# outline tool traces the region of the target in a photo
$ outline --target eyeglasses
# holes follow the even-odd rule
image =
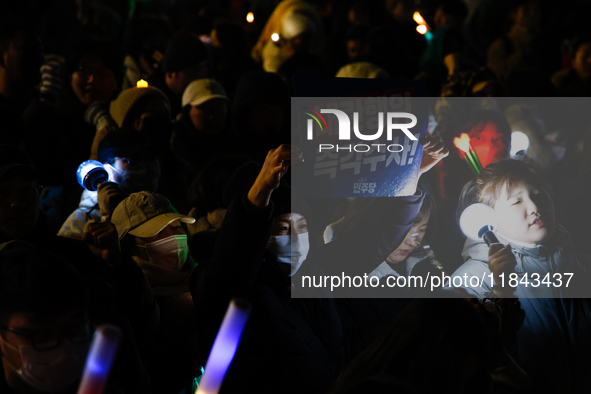
[[[41,193],[43,186],[35,187],[31,186],[8,190],[10,189],[0,189],[0,202],[4,202],[14,197],[19,201],[30,202],[36,199]]]
[[[4,326],[0,326],[0,330],[4,330],[26,338],[30,340],[34,349],[38,351],[46,351],[54,349],[59,346],[63,339],[67,339],[74,344],[89,343],[93,337],[95,328],[93,324],[88,322],[84,322],[68,328],[42,331],[26,332]]]

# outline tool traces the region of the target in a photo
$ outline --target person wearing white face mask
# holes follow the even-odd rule
[[[131,393],[149,391],[149,379],[141,364],[128,322],[109,313],[108,308],[97,307],[95,295],[89,290],[94,282],[60,257],[20,240],[0,244],[0,362],[0,394],[21,393],[45,393],[68,394],[76,392],[82,375],[94,331],[94,326],[106,322],[118,326],[123,332],[123,339],[119,346],[104,392]]]
[[[194,223],[195,219],[178,213],[166,197],[155,193],[145,191],[132,194],[117,205],[111,217],[111,222],[115,225],[121,241],[122,252],[131,256],[141,268],[154,291],[161,313],[159,336],[144,359],[147,369],[150,374],[153,392],[180,391],[198,375],[199,365],[190,346],[190,336],[196,325],[196,319],[189,290],[189,278],[196,265],[189,255],[187,230],[182,224]]]
[[[116,228],[123,245],[123,251],[129,253],[143,270],[156,293],[163,292],[167,294],[167,290],[159,290],[160,287],[183,284],[188,277],[189,270],[184,269],[188,258],[187,234],[181,223],[194,223],[195,219],[178,213],[165,197],[155,193],[144,191],[132,194],[121,202],[114,210],[111,219]],[[190,263],[186,268],[190,268]]]
[[[282,144],[276,149],[270,150],[262,168],[257,163],[248,163],[237,170],[225,188],[224,200],[231,200],[222,227],[218,230],[213,255],[210,261],[199,266],[191,279],[191,291],[197,315],[201,317],[197,336],[202,357],[205,361],[230,299],[234,297],[243,297],[253,304],[253,312],[242,336],[240,347],[224,380],[224,390],[228,392],[287,393],[316,393],[327,392],[337,376],[342,365],[342,347],[340,323],[332,300],[318,299],[296,299],[291,297],[293,275],[303,267],[310,248],[309,242],[308,221],[312,219],[309,209],[302,201],[292,198],[290,188],[281,180],[291,165],[302,159],[298,148]]]
[[[296,213],[285,213],[287,214],[278,215],[274,220],[272,231],[267,247],[267,250],[276,256],[279,266],[283,273],[291,277],[296,273],[299,268],[306,259],[310,248],[307,223],[306,218],[300,214]]]

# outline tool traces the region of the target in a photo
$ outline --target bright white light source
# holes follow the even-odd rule
[[[251,12],[249,12],[246,17],[247,22],[249,23],[253,23],[254,21],[254,14]]]
[[[468,237],[474,240],[479,240],[482,238],[477,235],[484,226],[489,225],[496,228],[496,216],[493,208],[485,204],[479,203],[475,203],[466,208],[463,212],[460,218],[460,226],[463,233]]]
[[[418,25],[416,28],[417,32],[423,35],[427,33],[427,29],[426,25]]]
[[[524,151],[525,154],[529,147],[529,140],[528,136],[524,133],[519,131],[514,131],[511,135],[511,145],[510,156],[515,157],[519,151]]]
[[[273,33],[271,36],[272,41],[276,42],[279,41],[280,37],[278,33]]]
[[[100,183],[108,181],[108,174],[101,162],[94,160],[87,160],[79,165],[78,169],[76,174],[78,182],[81,186],[90,191],[96,191]]]

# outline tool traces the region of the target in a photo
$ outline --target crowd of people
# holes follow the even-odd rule
[[[0,2],[0,337],[0,393],[76,393],[96,325],[107,323],[120,328],[122,337],[105,393],[187,394],[195,392],[231,299],[246,299],[253,308],[234,359],[221,388],[221,393],[541,393],[582,393],[591,390],[591,303],[586,292],[591,257],[586,254],[590,228],[591,131],[586,118],[591,90],[591,30],[587,22],[591,5],[584,1],[516,0],[280,0],[259,2],[252,0],[26,0]],[[307,159],[292,141],[290,102],[295,95],[292,76],[412,81],[429,95],[429,131],[423,139],[418,184],[410,196],[312,200],[292,195],[291,169]],[[393,278],[434,275],[483,278],[477,285],[443,286],[429,293],[379,286],[362,295],[319,288],[301,294],[303,276],[341,275],[345,260],[347,275],[369,275],[384,283]],[[473,203],[482,203],[494,210],[496,243],[466,238],[457,219]],[[83,188],[75,176],[80,163],[93,159],[106,174],[101,182]],[[473,171],[454,140],[466,133],[483,170]],[[526,278],[568,275],[576,285],[531,286]],[[502,284],[511,275],[518,275],[514,286]]]

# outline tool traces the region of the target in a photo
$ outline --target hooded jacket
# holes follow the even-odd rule
[[[524,274],[515,291],[525,315],[523,326],[517,333],[518,352],[517,359],[520,364],[534,379],[538,388],[562,393],[581,392],[583,387],[589,387],[589,370],[591,366],[588,356],[591,345],[589,338],[591,331],[591,305],[588,299],[567,297],[580,297],[585,295],[586,279],[585,267],[589,265],[589,256],[576,253],[567,231],[558,225],[553,236],[545,245],[530,245],[508,240],[501,234],[496,235],[503,244],[510,243],[517,262],[515,269],[516,274]],[[452,275],[452,279],[463,276],[484,278],[482,285],[464,287],[468,292],[480,298],[486,298],[492,295],[491,272],[487,264],[489,247],[483,242],[476,242],[467,240],[463,254],[466,262]],[[557,274],[562,274],[562,286],[558,287],[540,284],[536,288],[536,272],[541,283],[549,273],[548,280],[558,285]],[[571,282],[566,288],[567,273],[573,273]]]

